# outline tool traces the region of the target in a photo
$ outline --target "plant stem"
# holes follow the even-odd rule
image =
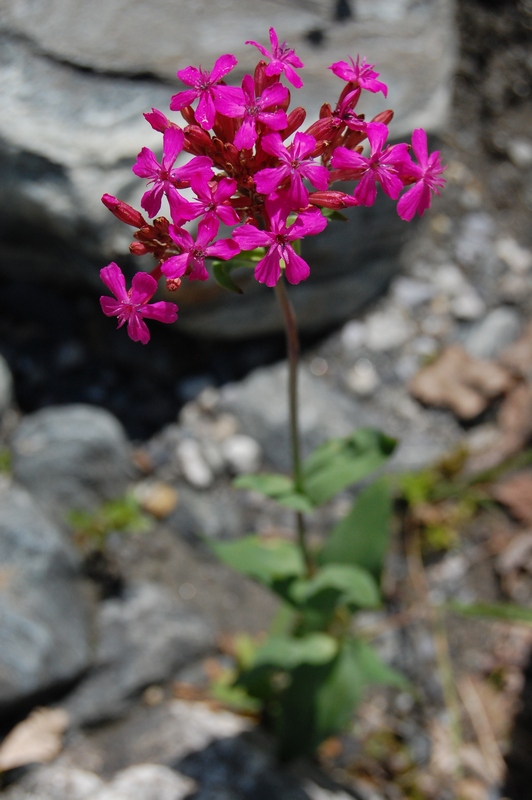
[[[301,461],[298,410],[298,389],[297,384],[300,349],[295,312],[287,293],[283,277],[282,276],[275,286],[276,295],[283,317],[287,347],[288,368],[289,420],[294,485],[297,492],[303,492],[303,483]],[[300,548],[309,574],[313,573],[313,564],[306,544],[304,520],[301,512],[296,512],[296,526],[298,543]]]

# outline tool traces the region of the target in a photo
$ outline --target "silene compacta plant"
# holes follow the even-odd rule
[[[132,170],[148,184],[141,201],[144,214],[108,194],[101,200],[116,217],[136,229],[129,249],[133,255],[152,254],[157,263],[150,273],[137,272],[128,290],[122,270],[113,262],[101,270],[101,278],[114,297],[101,297],[102,312],[117,317],[132,339],[146,345],[150,337],[146,319],[172,324],[177,318],[177,305],[166,301],[151,302],[161,279],[170,291],[177,291],[182,281],[205,281],[209,276],[207,262],[220,286],[240,292],[231,275],[233,268],[252,267],[256,280],[275,290],[285,325],[289,366],[288,385],[289,427],[293,468],[292,475],[262,474],[238,477],[236,487],[256,490],[295,512],[294,540],[250,536],[211,545],[219,559],[267,586],[282,599],[281,612],[270,636],[260,644],[241,648],[236,676],[226,695],[255,705],[276,736],[280,755],[287,758],[312,750],[327,737],[341,730],[348,722],[366,684],[377,681],[404,686],[404,679],[381,662],[375,650],[357,633],[353,615],[359,610],[379,608],[381,600],[379,585],[387,543],[391,502],[385,477],[360,492],[347,516],[338,522],[319,548],[309,546],[305,522],[313,510],[379,468],[393,451],[396,442],[377,431],[363,428],[346,438],[328,441],[302,462],[298,426],[297,371],[299,352],[297,326],[285,283],[297,284],[308,278],[311,269],[299,252],[302,238],[320,233],[346,206],[372,206],[379,188],[397,203],[398,216],[407,221],[424,212],[444,183],[439,151],[429,155],[425,130],[414,130],[411,144],[387,144],[391,110],[385,110],[369,121],[357,110],[363,92],[388,94],[373,66],[358,56],[328,67],[340,81],[337,104],[323,103],[318,120],[305,127],[306,111],[300,106],[290,110],[291,94],[283,79],[296,90],[304,86],[298,70],[305,65],[271,27],[269,48],[251,40],[262,56],[252,75],[245,75],[239,88],[225,83],[238,61],[233,55],[220,55],[211,70],[190,66],[176,73],[186,87],[171,98],[169,110],[182,113],[181,126],[156,108],[144,116],[153,129],[162,134],[162,157],[143,147]],[[333,185],[338,181],[357,181],[352,195]],[[182,151],[192,157],[184,165],[175,166]],[[221,222],[232,235],[217,239]],[[170,216],[158,216],[165,198]]]

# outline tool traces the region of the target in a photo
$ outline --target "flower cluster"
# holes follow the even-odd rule
[[[165,277],[168,289],[176,290],[185,276],[190,280],[207,280],[206,258],[222,262],[223,285],[232,285],[228,274],[238,255],[238,265],[254,266],[255,279],[273,288],[283,273],[292,285],[307,278],[311,269],[299,253],[300,239],[323,231],[335,209],[374,204],[378,184],[385,194],[397,201],[398,216],[407,221],[429,208],[432,194],[444,185],[439,151],[428,155],[426,131],[414,130],[411,144],[387,145],[388,127],[394,112],[385,110],[369,121],[356,110],[363,91],[387,95],[387,86],[379,80],[377,71],[363,59],[335,62],[329,69],[344,82],[336,105],[323,104],[318,120],[302,131],[307,112],[300,106],[290,111],[290,90],[280,82],[283,76],[296,90],[304,85],[297,71],[304,66],[294,51],[270,29],[270,50],[253,40],[247,43],[257,48],[263,57],[252,74],[245,75],[240,87],[228,86],[224,80],[238,62],[229,53],[217,59],[211,71],[190,66],[176,73],[187,88],[171,97],[170,110],[180,112],[186,124],[181,127],[156,108],[144,116],[152,128],[163,135],[161,160],[148,148],[142,149],[132,170],[149,185],[140,202],[150,221],[129,205],[107,194],[101,200],[120,219],[136,229],[130,251],[136,255],[152,254],[158,262],[150,274],[136,274],[130,292],[116,263],[103,269],[100,276],[117,299],[101,298],[103,313],[118,316],[120,326],[127,320],[130,338],[146,343],[150,336],[142,317],[173,323],[178,313],[174,303],[148,303],[156,289],[158,279]],[[352,195],[331,186],[337,180],[356,180],[356,186]],[[231,237],[217,239],[220,223],[232,228]],[[184,227],[193,220],[198,220],[196,238]],[[175,166],[182,151],[192,157],[184,165]],[[165,197],[170,218],[158,215]],[[190,189],[194,199],[186,199],[181,190]]]

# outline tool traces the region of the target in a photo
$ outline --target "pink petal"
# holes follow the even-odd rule
[[[191,86],[196,87],[203,77],[202,72],[195,67],[189,66],[177,72],[177,75],[184,84]]]
[[[216,61],[210,75],[210,80],[213,84],[222,78],[236,66],[238,62],[235,56],[230,54],[226,54],[219,57]]]
[[[290,173],[290,168],[286,165],[273,168],[268,168],[258,171],[255,175],[255,180],[257,191],[262,194],[270,194],[276,190],[276,189]]]
[[[327,220],[318,209],[302,212],[298,217],[296,221],[288,230],[288,236],[289,240],[299,239],[307,235],[314,235],[323,231],[328,224]]]
[[[157,281],[150,275],[144,272],[140,272],[135,274],[132,280],[132,288],[130,298],[130,302],[134,305],[142,304],[148,302],[154,294],[157,288]]]
[[[213,126],[216,112],[213,99],[211,94],[208,90],[203,92],[202,93],[195,113],[196,119],[200,125],[205,130],[209,130]]]
[[[153,152],[149,148],[144,147],[137,156],[137,160],[132,167],[134,174],[142,178],[153,178],[158,176],[160,168],[160,166]]]
[[[375,123],[369,123],[367,127],[367,134],[371,147],[371,153],[373,154],[382,151],[388,136],[388,129],[386,125],[377,122]]]
[[[288,89],[280,83],[276,83],[271,86],[266,88],[263,92],[260,99],[260,108],[267,108],[273,105],[281,105],[286,99],[288,95]]]
[[[301,175],[309,180],[316,189],[321,190],[327,190],[329,183],[329,171],[324,167],[318,164],[312,163],[305,163],[301,165],[300,170]]]
[[[196,239],[196,246],[203,248],[214,239],[218,231],[220,223],[216,218],[211,217],[209,218],[203,218],[198,225],[198,231]]]
[[[260,51],[262,55],[268,58],[272,57],[271,53],[265,47],[254,41],[250,40],[249,40],[244,43],[247,44],[255,46],[259,51]]]
[[[178,111],[192,104],[199,94],[198,90],[193,89],[183,91],[176,94],[171,97],[170,104],[169,106],[171,110]]]
[[[138,309],[138,313],[142,315],[143,317],[156,320],[165,323],[174,323],[177,319],[177,313],[178,309],[175,303],[164,301],[158,301],[158,302],[144,306]]]
[[[279,248],[276,246],[271,248],[264,258],[259,261],[254,271],[254,277],[259,283],[263,283],[270,287],[274,287],[279,279],[281,273]]]
[[[232,118],[236,118],[244,116],[246,103],[246,99],[242,89],[238,87],[217,86],[212,89],[215,105],[217,111],[224,115]]]
[[[115,262],[111,262],[109,265],[100,270],[100,277],[109,290],[111,291],[120,302],[125,303],[129,302],[129,300],[126,289],[125,278],[121,270]]]
[[[279,134],[274,132],[265,135],[261,140],[261,146],[264,151],[269,154],[279,158],[283,157],[286,159],[290,159],[290,155]]]
[[[231,226],[236,224],[240,221],[240,217],[236,211],[232,206],[220,204],[216,209],[216,213],[220,220],[226,225]]]
[[[403,188],[403,184],[397,175],[384,168],[377,168],[376,174],[381,184],[383,191],[392,199],[397,199],[400,193]]]
[[[272,130],[282,130],[287,127],[288,122],[286,113],[280,109],[274,112],[260,112],[257,116],[258,120],[260,121]]]
[[[117,316],[121,314],[124,307],[123,303],[112,298],[107,296],[100,297],[100,302],[103,313],[107,316]]]
[[[308,191],[304,186],[301,176],[296,172],[291,177],[291,182],[289,190],[287,192],[287,199],[289,200],[290,204],[293,209],[303,208],[308,205]]]
[[[169,127],[164,131],[163,138],[163,151],[162,168],[168,172],[174,164],[178,154],[182,151],[184,143],[184,133],[180,128],[174,127]]]
[[[163,133],[166,129],[171,124],[167,117],[160,111],[158,109],[152,108],[152,111],[144,114],[145,119],[147,120],[153,129],[159,132]]]
[[[150,334],[147,326],[138,314],[134,313],[129,317],[127,331],[130,338],[134,341],[139,341],[143,344],[147,344],[150,338]]]
[[[375,202],[376,196],[376,189],[375,176],[374,172],[368,170],[362,177],[354,192],[354,197],[361,205],[370,206]]]
[[[274,238],[273,234],[267,231],[260,230],[253,225],[249,224],[245,224],[239,228],[235,229],[232,234],[234,239],[240,245],[241,249],[246,251],[255,249],[256,247],[269,246]]]
[[[181,277],[185,274],[188,265],[189,253],[186,252],[179,255],[173,256],[166,260],[161,266],[162,273],[167,277],[173,279]]]
[[[301,78],[288,63],[284,62],[284,73],[288,81],[296,88],[301,88],[305,85]],[[299,64],[294,65],[304,67],[303,63],[298,60]],[[267,74],[267,68],[266,71]]]
[[[412,148],[421,167],[426,167],[428,160],[428,156],[427,135],[424,129],[420,128],[414,130],[412,134]]]
[[[190,233],[186,229],[172,225],[169,228],[169,234],[173,241],[183,250],[188,252],[190,250],[194,247],[194,241]]]
[[[235,147],[239,150],[246,149],[251,149],[254,145],[258,137],[256,129],[256,121],[254,117],[248,117],[244,119],[242,124],[235,136],[234,143]]]
[[[313,151],[316,145],[316,139],[311,135],[299,132],[295,135],[292,147],[294,157],[300,160],[304,159],[307,156]]]
[[[235,240],[231,239],[224,239],[217,241],[206,249],[207,254],[223,260],[228,260],[240,253],[241,248]]]
[[[336,169],[366,169],[368,164],[368,159],[362,156],[358,153],[350,150],[342,146],[338,146],[334,151],[331,160],[331,165]]]
[[[306,261],[297,254],[291,247],[287,247],[284,252],[285,268],[285,274],[288,281],[292,284],[297,284],[308,277],[310,273],[310,268]]]
[[[146,210],[146,211],[150,217],[155,217],[158,213],[160,209],[164,192],[164,187],[162,183],[158,182],[152,188],[145,192],[141,199],[141,207]]]

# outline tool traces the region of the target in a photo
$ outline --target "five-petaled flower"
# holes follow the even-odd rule
[[[376,200],[376,181],[379,181],[384,192],[393,199],[397,199],[404,185],[400,177],[403,166],[409,159],[407,144],[399,144],[384,148],[388,134],[388,127],[382,123],[369,123],[367,129],[367,135],[371,148],[370,157],[364,157],[359,153],[343,147],[337,147],[331,160],[332,167],[339,170],[339,177],[346,178],[360,178],[359,182],[354,191],[353,197],[362,205],[370,207]]]
[[[361,88],[374,93],[382,92],[386,98],[388,89],[383,82],[376,80],[380,74],[373,70],[374,65],[367,64],[365,58],[360,63],[360,58],[358,55],[356,61],[349,56],[350,64],[344,61],[335,62],[329,67],[335,75]]]
[[[291,225],[287,225],[288,210],[282,197],[274,196],[266,200],[265,207],[269,224],[267,230],[261,230],[250,224],[245,225],[235,230],[233,236],[243,250],[252,250],[258,247],[267,247],[268,251],[255,268],[254,274],[257,281],[271,287],[275,286],[280,277],[282,266],[289,283],[296,284],[308,277],[310,270],[309,265],[295,250],[291,243],[301,239],[305,236],[316,234],[324,230],[328,220],[316,209],[302,212]]]
[[[157,289],[157,281],[147,273],[141,272],[134,275],[131,289],[127,292],[124,274],[114,261],[100,271],[100,277],[104,283],[114,295],[116,299],[106,296],[100,298],[101,307],[105,315],[118,317],[118,328],[127,323],[128,334],[133,341],[139,341],[146,345],[151,335],[143,318],[153,319],[165,323],[172,323],[176,321],[178,308],[174,303],[163,301],[149,303]]]
[[[271,133],[263,137],[261,143],[262,149],[269,154],[276,156],[279,162],[278,166],[258,171],[255,176],[257,191],[270,196],[286,179],[290,180],[286,198],[291,208],[296,209],[307,207],[309,194],[302,180],[306,178],[319,190],[327,190],[329,182],[329,171],[308,157],[316,147],[316,141],[314,137],[304,133],[296,133],[293,143],[286,147],[278,133]]]
[[[209,276],[204,263],[206,257],[228,260],[240,252],[240,248],[235,240],[229,239],[213,241],[218,232],[219,222],[216,217],[205,217],[199,222],[197,236],[195,242],[191,235],[186,229],[175,226],[170,226],[169,231],[171,237],[181,250],[181,254],[168,258],[161,266],[161,271],[167,278],[176,279],[186,274],[190,280],[207,280]]]
[[[255,46],[261,53],[265,57],[271,59],[265,70],[266,76],[277,76],[284,72],[287,80],[296,88],[300,88],[304,85],[302,80],[293,68],[302,68],[304,65],[296,54],[294,50],[288,46],[285,41],[279,46],[278,36],[272,26],[269,30],[271,49],[269,52],[263,45],[251,40],[249,40],[244,43]]]
[[[439,195],[439,189],[443,187],[445,181],[441,176],[446,167],[441,165],[441,158],[439,150],[428,155],[427,138],[426,132],[422,129],[415,129],[412,135],[412,148],[417,158],[419,166],[410,160],[405,167],[403,178],[413,179],[414,183],[400,199],[397,206],[398,215],[404,220],[409,221],[414,217],[416,211],[421,216],[431,203],[431,191]]]
[[[195,114],[197,120],[201,127],[207,130],[213,127],[215,117],[217,101],[223,96],[231,93],[231,87],[219,86],[219,82],[239,63],[234,55],[227,54],[218,58],[210,72],[190,66],[177,72],[178,77],[187,85],[193,88],[178,93],[171,98],[170,110],[181,110],[192,103],[198,97],[199,101]]]
[[[256,96],[255,83],[254,78],[250,75],[245,75],[242,82],[242,88],[239,95],[225,96],[219,106],[219,111],[230,118],[239,118],[243,121],[234,138],[234,144],[237,149],[251,149],[256,143],[258,136],[257,124],[261,123],[272,130],[277,131],[281,130],[287,126],[287,115],[283,109],[274,107],[281,105],[288,97],[288,90],[281,83],[276,83],[265,89],[259,97]]]

